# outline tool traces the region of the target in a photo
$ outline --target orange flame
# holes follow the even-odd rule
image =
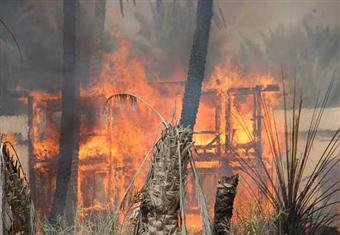
[[[106,116],[103,109],[106,98],[115,93],[128,92],[140,96],[156,109],[168,120],[177,120],[181,107],[181,95],[183,95],[183,85],[165,85],[159,84],[167,78],[151,81],[145,67],[143,56],[133,56],[129,54],[130,42],[120,38],[117,51],[105,56],[105,61],[99,78],[92,78],[93,84],[88,87],[82,87],[81,91],[82,103],[88,102],[86,107],[90,110],[82,110],[79,156],[78,187],[78,207],[86,209],[106,209],[113,206],[117,197],[121,199],[135,172],[145,155],[152,146],[154,140],[159,134],[161,129],[160,120],[145,107],[136,105],[137,112],[133,112],[132,108],[127,105],[122,107],[110,107],[110,112],[114,116]],[[266,86],[276,82],[275,78],[268,74],[252,73],[244,75],[227,60],[226,62],[218,65],[203,85],[203,92],[214,91],[214,95],[208,96],[202,96],[195,131],[217,130],[221,146],[227,141],[225,135],[226,111],[225,102],[230,88],[247,87],[252,87],[256,85]],[[60,100],[60,95],[40,92],[34,92],[33,115],[34,119],[30,134],[33,142],[33,152],[36,158],[42,160],[49,160],[58,156],[58,133],[60,118],[60,112],[55,110],[48,113],[47,101]],[[233,142],[239,144],[245,144],[251,141],[253,133],[253,110],[254,104],[249,97],[239,99],[231,98],[233,115],[229,116],[233,131]],[[211,142],[217,136],[214,134],[208,135],[195,135],[194,139],[197,146],[203,146]],[[191,231],[199,231],[201,226],[197,214],[187,215],[187,221]],[[185,80],[185,73],[179,68],[170,76],[171,80]],[[201,168],[214,168],[219,166],[218,162],[201,162],[196,165]],[[277,103],[277,95],[268,93],[266,97],[274,107]],[[271,150],[265,141],[263,145],[264,156]],[[137,177],[137,185],[141,186],[143,182],[143,177]],[[220,105],[220,111],[216,112],[216,105]]]

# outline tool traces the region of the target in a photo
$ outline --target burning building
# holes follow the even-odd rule
[[[137,106],[135,112],[128,107],[109,106],[109,116],[104,111],[105,99],[114,93],[129,92],[139,95],[162,114],[168,120],[176,121],[180,109],[185,77],[183,71],[178,71],[174,77],[162,79],[150,79],[142,58],[129,56],[130,43],[120,38],[118,50],[106,55],[100,73],[95,75],[89,83],[81,88],[80,112],[80,140],[78,168],[77,175],[70,180],[77,189],[77,207],[85,212],[106,210],[112,208],[123,195],[144,156],[152,145],[160,130],[159,120],[142,107]],[[194,157],[198,168],[209,209],[212,214],[217,180],[220,176],[237,172],[240,166],[231,152],[235,151],[242,152],[245,158],[254,158],[256,151],[267,158],[266,142],[263,138],[262,122],[265,114],[262,110],[263,100],[267,100],[274,106],[277,102],[279,87],[276,83],[276,79],[269,75],[255,74],[243,75],[227,63],[216,67],[204,85],[198,116],[198,120],[194,132],[194,139],[197,152]],[[23,119],[29,130],[20,131],[22,136],[28,136],[25,143],[27,154],[20,154],[24,157],[28,156],[27,161],[23,161],[27,166],[32,196],[37,212],[46,215],[50,212],[56,185],[56,173],[59,150],[59,134],[61,118],[61,95],[57,92],[35,91],[24,95],[19,98],[27,106],[27,115],[22,115]],[[188,221],[192,220],[192,229],[199,229],[198,209],[195,205],[193,183],[188,183]],[[137,184],[142,185],[144,180],[142,176],[136,178]]]
[[[175,120],[181,105],[180,96],[183,92],[183,80],[150,81],[140,59],[127,57],[128,45],[123,42],[118,52],[107,55],[102,71],[97,82],[81,89],[80,120],[80,141],[78,169],[77,177],[71,180],[77,189],[77,207],[84,212],[109,210],[121,199],[139,165],[159,132],[159,121],[145,109],[137,106],[135,112],[128,107],[109,106],[109,115],[103,111],[107,97],[114,93],[127,91],[137,94],[146,100],[169,120]],[[254,74],[242,82],[240,73],[231,70],[226,66],[225,71],[219,66],[204,87],[194,137],[196,152],[195,158],[210,212],[213,210],[217,179],[223,175],[238,172],[240,167],[232,152],[236,151],[241,152],[244,157],[251,159],[259,152],[262,157],[267,157],[266,143],[263,139],[262,121],[265,114],[262,110],[263,99],[273,103],[277,102],[279,87],[272,76]],[[27,98],[29,135],[29,175],[32,194],[37,211],[43,214],[50,213],[55,189],[59,133],[61,114],[61,104],[60,93],[34,92]],[[193,183],[188,183],[188,220],[193,220],[192,229],[199,227],[198,209],[195,205]],[[143,182],[143,175],[135,179],[140,186]],[[254,79],[253,86],[247,86],[250,77]]]
[[[116,113],[112,116],[102,111],[107,97],[88,92],[88,96],[83,95],[81,99],[81,142],[79,152],[79,160],[78,177],[75,182],[77,186],[77,207],[84,212],[105,211],[112,207],[123,195],[147,150],[152,144],[150,140],[143,142],[143,134],[152,140],[152,134],[143,132],[149,131],[139,121],[146,121],[157,127],[158,121],[147,111],[139,107],[134,112],[127,107],[110,106],[110,113]],[[239,172],[240,166],[233,154],[235,151],[241,153],[244,158],[250,161],[260,153],[262,157],[268,159],[270,155],[265,138],[264,119],[266,114],[263,108],[263,99],[275,104],[280,86],[272,83],[264,83],[250,87],[246,87],[236,84],[235,87],[222,85],[221,80],[214,81],[208,80],[212,83],[206,85],[203,91],[197,126],[194,135],[196,154],[194,155],[210,214],[213,210],[217,179],[221,176]],[[58,134],[61,104],[59,95],[52,93],[39,93],[33,93],[27,98],[28,116],[8,117],[2,117],[3,121],[2,132],[18,132],[13,136],[28,135],[29,161],[25,163],[25,157],[22,164],[27,164],[32,195],[37,211],[43,214],[49,214],[53,200],[55,186],[56,162],[58,155]],[[187,220],[190,221],[188,228],[197,232],[201,226],[199,220],[199,210],[195,202],[193,183],[189,181],[187,192]],[[140,83],[154,92],[158,92],[168,88],[181,90],[183,81],[169,82],[146,82]],[[329,138],[334,131],[333,123],[329,121],[320,126],[321,138],[317,140],[321,143],[325,138]],[[133,130],[140,143],[134,150],[126,141],[132,138],[129,134],[129,130]],[[29,129],[29,135],[25,130],[9,128],[12,119],[12,123],[21,122],[26,122]],[[157,97],[159,102],[155,107],[164,102],[171,104],[176,97],[167,95]],[[281,110],[275,110],[278,123],[283,123]],[[334,113],[338,113],[338,109],[326,109],[326,118]],[[144,182],[142,174],[137,180],[140,185]],[[303,125],[301,129],[301,136],[308,128]],[[306,111],[306,121],[310,116],[310,112]],[[181,105],[176,103],[177,109]]]
[[[78,109],[80,128],[77,134],[79,138],[79,148],[74,151],[77,157],[71,177],[71,186],[76,189],[76,205],[80,219],[87,213],[110,210],[121,200],[132,179],[138,187],[144,184],[144,171],[134,177],[141,163],[161,130],[158,119],[144,107],[137,105],[133,111],[131,107],[110,103],[104,111],[108,96],[117,93],[131,93],[141,97],[159,112],[167,121],[176,123],[180,112],[188,58],[195,27],[196,1],[148,1],[131,10],[127,2],[121,1],[115,3],[103,0],[79,1],[79,5],[73,4],[72,11],[65,11],[66,1],[44,4],[26,0],[21,2],[5,1],[2,8],[2,18],[11,25],[21,47],[25,63],[19,64],[8,36],[1,35],[0,42],[1,55],[0,62],[1,103],[0,134],[11,133],[7,137],[16,145],[24,169],[27,173],[36,209],[42,216],[50,214],[54,199],[59,155],[59,151],[60,133],[63,108],[61,90],[61,80],[80,80],[80,105]],[[337,67],[335,49],[338,45],[338,29],[320,20],[320,27],[311,22],[320,15],[333,17],[334,14],[324,14],[329,7],[336,9],[335,5],[324,7],[320,4],[287,4],[288,8],[271,4],[264,6],[257,4],[223,4],[216,1],[213,17],[204,82],[197,121],[194,131],[194,157],[210,213],[212,216],[217,180],[220,176],[238,173],[241,167],[235,152],[257,170],[256,157],[261,157],[271,170],[272,156],[266,134],[266,121],[274,114],[280,118],[283,112],[277,110],[281,93],[277,78],[261,72],[276,73],[278,65],[282,63],[289,73],[297,67],[297,78],[301,77],[306,87],[317,78],[327,79],[329,71]],[[193,231],[200,230],[199,211],[192,177],[189,173],[186,189],[186,212],[188,228]],[[328,126],[320,126],[320,137],[315,143],[316,157],[322,155],[319,145],[333,134],[338,123],[327,119]],[[236,213],[241,213],[247,201],[245,178],[241,175],[238,191],[243,197],[236,197]],[[72,53],[75,75],[70,79],[62,72],[68,65],[67,47]],[[19,108],[11,102],[10,95],[24,103],[26,110],[17,115]],[[327,108],[324,116],[339,116],[339,110]],[[288,9],[306,8],[311,7],[310,15],[305,9],[294,16]],[[300,21],[302,22],[284,29],[276,26],[282,23]],[[313,167],[313,157],[306,167],[307,177]],[[303,141],[308,132],[308,126],[300,129]],[[313,89],[308,89],[308,100],[314,99]],[[264,7],[274,8],[269,14],[262,14]],[[277,120],[277,127],[283,126],[284,120]],[[2,112],[12,107],[13,114]],[[261,31],[261,37],[257,39],[258,27]],[[124,19],[118,14],[127,13]],[[125,18],[133,12],[133,18]],[[18,88],[28,89],[21,93]],[[279,8],[284,14],[277,14]],[[284,139],[280,132],[278,139]],[[304,110],[308,117],[310,111]],[[64,27],[60,27],[64,19]]]
[[[277,92],[279,88],[275,85],[265,86],[232,88],[227,90],[226,96],[219,94],[217,90],[210,89],[203,93],[203,100],[210,100],[215,104],[205,113],[212,116],[214,124],[212,129],[199,130],[194,133],[197,151],[196,162],[201,174],[208,174],[216,178],[220,175],[230,174],[237,160],[230,155],[230,148],[245,150],[249,156],[254,155],[255,150],[262,153],[262,119],[261,108],[258,101],[264,92]],[[111,142],[112,123],[106,119],[105,115],[101,109],[106,101],[105,97],[83,97],[82,101],[81,110],[92,110],[89,112],[85,111],[82,115],[82,125],[87,128],[92,126],[94,130],[85,129],[82,135],[83,140],[79,152],[79,171],[80,179],[79,183],[80,205],[86,208],[91,207],[97,202],[104,205],[114,196],[112,190],[103,192],[103,189],[113,189],[113,183],[121,173],[131,177],[132,173],[129,174],[129,161],[134,161],[130,156],[121,162],[113,159],[112,155],[116,154]],[[32,156],[30,162],[34,196],[37,200],[37,207],[42,208],[46,213],[50,209],[44,205],[51,205],[55,183],[55,166],[58,152],[56,138],[60,116],[60,100],[54,96],[40,99],[30,98],[29,104],[32,108],[30,138],[31,151]],[[239,127],[236,119],[231,113],[245,104],[252,102],[251,118],[249,127]],[[129,180],[123,180],[127,183],[117,193],[121,194]],[[45,187],[37,187],[33,185],[45,185]],[[246,99],[238,105],[240,99]],[[207,185],[211,184],[208,179]],[[98,105],[90,105],[94,103]]]

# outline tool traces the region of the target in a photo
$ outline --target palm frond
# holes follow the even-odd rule
[[[20,56],[21,61],[23,61],[23,56],[20,45],[19,44],[18,40],[17,40],[15,35],[8,24],[0,17],[0,22],[4,27],[8,33],[9,33],[17,48]]]
[[[184,183],[182,166],[183,166],[182,162],[181,149],[180,136],[177,128],[176,127],[177,143],[177,149],[178,159],[179,177],[179,189],[180,207],[182,227],[181,231],[182,235],[187,235],[185,218],[184,205],[184,188],[183,183]],[[186,153],[189,150],[185,150]]]
[[[121,15],[124,17],[124,13],[123,0],[119,0],[120,8]]]
[[[111,101],[118,103],[119,105],[129,103],[134,109],[138,103],[139,102],[143,104],[155,114],[158,116],[162,123],[165,127],[169,127],[167,123],[160,113],[143,99],[140,97],[134,94],[128,93],[117,93],[119,94],[114,94],[107,98],[106,102],[104,106],[104,109],[107,113],[108,106]]]
[[[337,200],[334,201],[336,195],[340,190],[340,179],[337,179],[320,193],[321,187],[325,182],[336,165],[340,162],[337,153],[340,147],[340,128],[334,133],[312,169],[312,173],[305,179],[307,164],[310,160],[312,156],[312,150],[319,131],[319,127],[335,80],[333,79],[326,90],[323,99],[318,94],[315,104],[304,144],[301,149],[301,134],[300,125],[303,119],[303,100],[302,96],[298,97],[296,87],[296,81],[294,87],[291,114],[289,112],[284,79],[284,73],[282,72],[283,101],[284,105],[284,148],[281,148],[275,118],[264,98],[259,99],[260,104],[264,113],[264,125],[265,134],[268,140],[274,164],[274,176],[268,174],[269,170],[262,158],[258,157],[259,165],[264,174],[253,168],[251,164],[244,159],[237,153],[234,154],[240,162],[245,173],[255,182],[262,193],[268,200],[276,211],[283,211],[278,221],[284,233],[289,234],[303,233],[304,234],[318,234],[323,226],[328,226],[339,218],[339,213],[330,213],[328,209],[340,204]]]
[[[207,207],[205,198],[201,185],[199,175],[197,171],[197,169],[195,165],[194,159],[193,159],[191,154],[189,154],[189,162],[192,170],[195,183],[196,196],[197,196],[198,203],[200,210],[200,216],[202,223],[204,227],[204,234],[207,235],[212,235],[212,233],[211,224]]]

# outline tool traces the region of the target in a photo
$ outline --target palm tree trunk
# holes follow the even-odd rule
[[[202,83],[204,76],[212,12],[212,4],[213,0],[198,0],[196,24],[188,72],[188,75],[183,102],[181,118],[179,126],[169,126],[163,132],[160,139],[154,147],[153,158],[153,164],[150,170],[145,185],[140,195],[141,207],[140,205],[141,219],[137,222],[138,234],[149,234],[153,235],[178,234],[180,230],[178,223],[180,204],[180,198],[183,197],[181,188],[184,184],[188,160],[190,152],[190,147],[192,143],[192,131],[196,120],[201,92]],[[181,165],[178,164],[180,159]]]
[[[215,207],[214,222],[213,235],[221,235],[228,234],[230,230],[230,221],[232,217],[233,205],[234,200],[238,183],[238,175],[234,175],[230,177],[223,176],[219,179],[218,184],[216,198]]]
[[[180,189],[184,183],[184,180],[186,173],[183,169],[185,169],[188,162],[191,143],[191,129],[178,126],[170,126],[164,130],[159,140],[154,147],[152,167],[149,171],[147,179],[139,198],[141,202],[140,210],[141,212],[141,222],[136,226],[139,227],[138,234],[158,235],[177,235],[180,230],[178,223],[180,204],[181,191]],[[183,177],[180,181],[180,172]],[[179,160],[181,161],[181,165],[179,164]]]
[[[93,42],[93,47],[91,51],[90,77],[95,77],[96,79],[99,75],[101,71],[103,62],[103,51],[104,31],[105,26],[106,4],[106,0],[96,0],[95,5],[95,16]]]
[[[211,22],[212,14],[212,10],[213,0],[198,0],[197,13],[196,24],[196,28],[194,34],[193,43],[189,65],[187,80],[183,101],[181,117],[180,122],[185,127],[190,125],[193,130],[195,123],[198,110],[201,93],[202,83],[204,78],[207,53]]]
[[[33,204],[30,193],[28,183],[18,156],[13,146],[8,142],[0,143],[0,215],[1,221],[0,234],[34,234],[34,221]]]
[[[62,111],[60,135],[59,146],[59,153],[57,169],[56,184],[56,188],[51,215],[51,220],[52,222],[56,221],[57,217],[63,215],[65,209],[67,192],[69,188],[69,184],[71,176],[72,162],[73,158],[77,157],[77,151],[73,151],[79,148],[79,138],[76,137],[79,133],[79,112],[78,114],[80,92],[79,89],[79,81],[76,75],[76,19],[78,0],[64,0],[63,4],[64,20],[63,42],[64,52],[64,75],[62,93]]]

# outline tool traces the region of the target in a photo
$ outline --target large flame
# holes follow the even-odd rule
[[[78,207],[87,210],[112,208],[117,200],[121,199],[134,174],[162,128],[159,118],[143,105],[138,105],[134,108],[128,105],[110,106],[110,115],[106,115],[104,111],[104,105],[106,98],[115,93],[128,92],[140,96],[158,111],[168,121],[177,120],[180,112],[184,84],[179,82],[163,85],[163,81],[185,81],[185,70],[177,69],[167,78],[150,79],[145,66],[146,62],[144,56],[131,56],[129,52],[130,44],[127,40],[120,39],[117,51],[110,54],[105,55],[105,61],[99,78],[91,78],[92,84],[81,88],[81,123],[78,182]],[[230,88],[264,86],[277,82],[275,78],[268,74],[252,73],[244,75],[227,60],[218,65],[204,83],[203,94],[199,110],[197,124],[195,128],[195,132],[214,130],[218,127],[220,146],[226,142],[225,132],[226,112],[225,102]],[[30,133],[33,144],[33,153],[38,160],[52,161],[58,156],[58,137],[60,117],[60,110],[52,110],[48,105],[48,101],[56,101],[60,107],[60,95],[40,92],[33,92],[33,125]],[[253,109],[254,105],[251,95],[239,98],[232,98],[230,122],[233,130],[232,142],[236,144],[245,144],[251,142],[253,135]],[[188,226],[191,231],[199,231],[201,225],[197,214],[187,215]],[[194,135],[195,144],[202,147],[215,138],[214,134]],[[218,161],[205,161],[196,163],[199,168],[215,168],[220,166]],[[271,104],[275,105],[277,101],[277,95],[269,93],[264,95]],[[263,139],[263,150],[264,156],[269,156],[270,150],[267,142]],[[220,105],[219,117],[215,120],[215,111],[216,105]],[[136,185],[142,185],[144,177],[136,177]],[[208,91],[213,91],[213,95],[204,95]],[[48,206],[37,210],[44,211]],[[38,172],[40,165],[36,165]]]

